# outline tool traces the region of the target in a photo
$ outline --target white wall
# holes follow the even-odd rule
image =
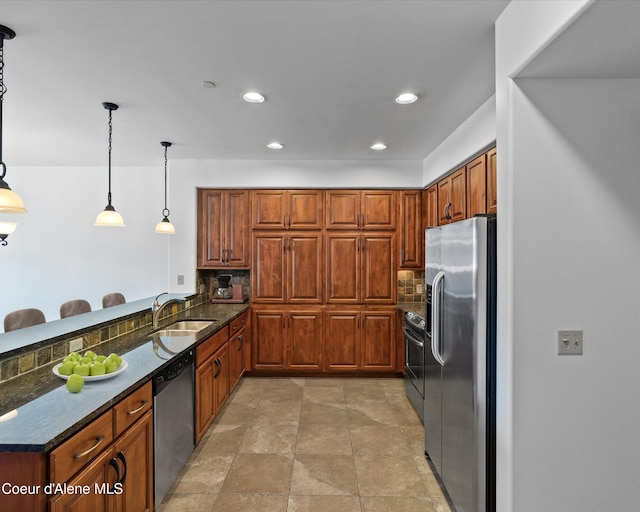
[[[640,80],[539,79],[514,79],[520,70],[593,5],[585,1],[567,2],[511,2],[496,25],[496,37],[499,235],[498,376],[498,512],[637,510],[636,486],[640,478],[640,446],[636,440],[640,414],[640,400],[634,390],[640,387],[636,361],[640,358],[640,340],[636,328],[640,267],[636,264],[640,243],[640,175],[637,170],[640,123]],[[584,356],[557,356],[557,330],[579,329],[584,331]]]
[[[490,98],[453,132],[430,154],[423,160],[423,186],[428,186],[449,172],[458,168],[484,149],[496,142],[496,124],[495,95]]]
[[[101,228],[93,226],[97,215],[107,204],[107,167],[9,167],[6,179],[14,191],[22,196],[29,213],[2,217],[18,222],[17,230],[8,238],[9,246],[0,248],[0,280],[2,287],[0,298],[0,318],[12,310],[33,307],[43,310],[48,320],[59,319],[59,305],[66,300],[81,298],[90,301],[93,310],[101,308],[102,295],[119,290],[129,301],[151,296],[167,289],[167,236],[153,233],[155,224],[160,221],[163,204],[163,185],[162,170],[155,167],[124,168],[118,167],[112,169],[113,206],[123,215],[126,228]]]
[[[170,172],[170,203],[172,221],[176,227],[176,235],[170,239],[169,286],[171,291],[176,293],[191,292],[195,290],[196,244],[196,188],[203,188],[417,188],[422,186],[422,166],[420,161],[406,160],[402,161],[374,160],[361,161],[307,160],[172,160]],[[177,285],[177,275],[185,275],[184,286]]]

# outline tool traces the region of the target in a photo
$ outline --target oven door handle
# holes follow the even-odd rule
[[[403,327],[403,331],[406,339],[410,341],[414,344],[421,348],[424,348],[424,342],[419,340],[416,336],[405,327]]]

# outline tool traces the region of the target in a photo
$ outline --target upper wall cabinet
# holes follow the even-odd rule
[[[396,230],[396,200],[397,192],[392,190],[376,190],[370,191],[348,190],[327,190],[326,194],[325,207],[325,224],[327,229],[336,230]]]
[[[248,268],[250,264],[249,211],[249,193],[245,190],[220,190],[198,189],[198,238],[197,242],[198,268]]]
[[[486,155],[483,154],[468,163],[466,167],[467,191],[467,216],[470,218],[478,214],[485,214],[487,211],[487,176]]]
[[[487,203],[487,213],[494,214],[497,212],[497,166],[496,149],[495,147],[486,153],[487,161],[487,176],[486,185],[487,191],[486,195]]]
[[[424,243],[424,232],[421,220],[421,191],[417,190],[400,191],[400,213],[399,217],[400,229],[400,241],[399,268],[422,268],[424,264],[422,247]]]
[[[251,194],[252,210],[252,228],[260,230],[265,229],[275,229],[316,230],[322,228],[323,218],[322,214],[323,196],[323,190],[252,190]]]
[[[438,224],[441,225],[462,220],[466,218],[466,168],[462,167],[449,175],[438,183]]]

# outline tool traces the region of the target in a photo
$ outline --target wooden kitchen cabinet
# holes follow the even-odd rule
[[[196,347],[195,390],[195,432],[196,444],[200,441],[215,418],[229,395],[229,365],[228,328],[225,327],[215,333],[202,343]]]
[[[253,361],[252,368],[256,370],[298,370],[317,371],[321,369],[323,330],[323,310],[319,308],[284,308],[270,309],[254,308],[252,313],[253,337]]]
[[[423,193],[423,202],[422,206],[423,218],[423,228],[438,226],[438,187],[437,183],[427,188]],[[424,229],[423,231],[423,238],[424,236]],[[424,244],[424,239],[422,241]]]
[[[252,226],[253,230],[273,229],[282,230],[286,229],[301,230],[318,230],[323,228],[323,217],[322,213],[323,201],[323,190],[251,190],[252,216]]]
[[[466,218],[466,169],[463,167],[452,173],[442,180],[438,182],[438,225],[442,225],[462,220]]]
[[[197,240],[198,268],[248,268],[250,264],[249,210],[249,192],[245,190],[222,190],[198,189],[198,235]]]
[[[49,454],[49,481],[55,483],[67,483],[72,486],[89,486],[91,492],[87,494],[58,493],[50,498],[49,508],[51,512],[73,511],[148,512],[153,511],[153,419],[151,382],[147,382],[108,411],[68,439]]]
[[[392,190],[327,190],[325,196],[325,224],[327,230],[396,230],[396,208],[397,192]]]
[[[396,300],[395,233],[329,233],[326,238],[326,277],[327,303],[360,304],[394,304]]]
[[[246,352],[249,347],[246,331],[248,316],[248,312],[245,312],[230,322],[229,327],[230,338],[229,339],[229,392],[232,392],[245,371],[246,367]]]
[[[323,237],[321,233],[300,232],[275,233],[253,232],[253,251],[252,282],[251,290],[253,303],[321,303],[323,295]]]
[[[326,311],[325,326],[324,369],[328,371],[392,371],[396,369],[397,342],[396,323],[397,308],[372,309],[366,308],[330,308]]]
[[[424,235],[424,230],[422,224],[421,191],[417,190],[409,190],[400,192],[399,232],[400,232],[399,251],[399,268],[404,269],[422,268],[424,265],[423,255]]]
[[[487,176],[486,185],[487,191],[486,195],[487,203],[487,208],[486,210],[488,214],[493,214],[497,213],[497,161],[496,148],[494,147],[486,153]]]
[[[467,195],[466,193],[467,204],[466,208],[467,212],[467,217],[471,218],[478,214],[483,214],[487,213],[487,176],[486,155],[482,154],[470,162],[466,165]]]

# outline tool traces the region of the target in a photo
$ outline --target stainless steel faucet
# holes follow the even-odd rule
[[[186,299],[182,298],[174,299],[169,299],[160,305],[157,298],[169,292],[164,292],[155,297],[152,306],[152,325],[154,329],[157,329],[161,312],[169,305],[173,304],[177,304],[186,302]]]

